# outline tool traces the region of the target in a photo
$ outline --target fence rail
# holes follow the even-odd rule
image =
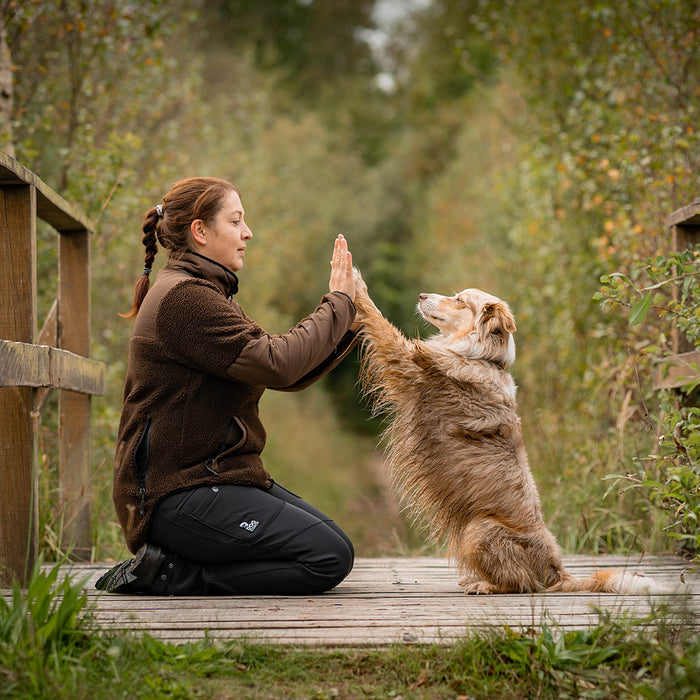
[[[700,353],[684,334],[674,327],[672,331],[673,354],[660,363],[654,376],[654,389],[677,389],[688,383],[689,378],[698,376],[700,365]],[[690,204],[675,211],[667,218],[666,224],[670,231],[672,251],[677,252],[700,247],[700,197]]]
[[[36,558],[38,538],[38,432],[41,410],[47,391],[58,388],[58,406],[59,482],[63,548],[72,550],[76,559],[88,559],[91,552],[89,493],[91,455],[90,416],[91,396],[105,393],[104,364],[90,360],[90,237],[93,226],[84,213],[57,194],[36,175],[5,153],[0,152],[0,374],[0,567],[0,585],[6,585],[16,578],[24,582]],[[58,297],[40,331],[37,322],[37,263],[36,232],[37,218],[45,221],[58,232]]]

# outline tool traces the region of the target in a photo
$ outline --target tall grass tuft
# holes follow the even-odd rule
[[[83,591],[84,581],[74,581],[68,577],[58,581],[60,565],[55,566],[47,572],[42,571],[40,562],[35,566],[26,591],[21,589],[19,583],[15,582],[8,597],[0,597],[0,686],[2,693],[11,696],[13,688],[21,688],[25,697],[35,696],[40,697],[52,688],[52,678],[57,672],[63,676],[65,659],[77,656],[89,637],[87,599]]]

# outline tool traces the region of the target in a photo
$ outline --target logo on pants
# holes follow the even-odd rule
[[[251,520],[250,522],[245,522],[245,521],[240,523],[239,527],[244,529],[250,532],[253,532],[259,524],[259,521],[255,520]]]

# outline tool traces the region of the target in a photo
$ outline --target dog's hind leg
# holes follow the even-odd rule
[[[528,593],[541,591],[555,579],[561,570],[560,554],[554,540],[539,532],[519,533],[492,519],[488,518],[468,527],[463,537],[450,550],[464,576],[459,581],[467,594],[512,593]]]

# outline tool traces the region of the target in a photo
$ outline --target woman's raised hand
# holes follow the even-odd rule
[[[338,235],[335,242],[331,263],[331,271],[329,285],[329,292],[337,291],[345,294],[354,300],[355,294],[355,286],[352,261],[352,255],[348,249],[348,245],[346,240],[342,235]]]

